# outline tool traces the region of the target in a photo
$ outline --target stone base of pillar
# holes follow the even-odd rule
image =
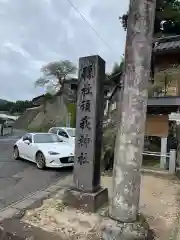
[[[144,217],[143,216],[139,216],[139,218],[136,222],[130,223],[125,223],[119,222],[109,218],[109,219],[104,220],[101,226],[102,235],[102,239],[107,240],[150,240],[154,239],[153,233],[154,232],[150,231],[149,226]]]
[[[64,194],[63,201],[64,204],[74,208],[80,209],[86,212],[95,212],[105,204],[108,203],[108,192],[107,188],[102,188],[97,191],[98,192],[91,193],[83,192],[76,189],[71,188],[67,190],[66,190]]]

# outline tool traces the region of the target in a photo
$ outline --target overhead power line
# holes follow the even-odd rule
[[[101,40],[111,52],[112,53],[113,53],[112,49],[110,47],[100,34],[98,32],[88,21],[78,9],[71,1],[72,0],[67,0],[77,13],[81,16],[82,20],[84,20],[94,32],[97,36],[100,40],[101,38]]]

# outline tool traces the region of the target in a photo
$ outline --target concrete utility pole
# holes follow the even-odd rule
[[[126,46],[125,55],[125,65],[124,88],[121,119],[118,127],[118,131],[116,139],[113,179],[113,185],[112,198],[110,206],[110,216],[111,218],[121,222],[128,223],[136,221],[137,219],[139,208],[140,186],[141,179],[140,170],[142,162],[142,157],[144,141],[144,134],[146,115],[148,92],[148,85],[150,76],[150,72],[152,48],[152,41],[154,26],[154,18],[155,14],[156,0],[130,0]]]

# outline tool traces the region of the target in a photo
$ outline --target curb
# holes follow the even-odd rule
[[[165,170],[151,169],[145,168],[141,168],[140,171],[142,175],[149,175],[158,177],[162,178],[175,179],[177,177],[176,174],[172,174]]]
[[[57,192],[66,188],[69,187],[71,178],[72,177],[68,176],[40,190],[35,192],[16,202],[0,210],[0,223],[4,220],[12,218],[22,218],[26,211],[27,210],[41,206],[43,201],[48,198],[57,193]]]
[[[176,174],[172,174],[165,170],[154,169],[146,168],[142,168],[141,167],[140,172],[142,175],[147,175],[154,176],[162,178],[174,179],[178,177],[177,176]],[[102,172],[103,174],[103,176],[108,176],[112,177],[112,172]]]

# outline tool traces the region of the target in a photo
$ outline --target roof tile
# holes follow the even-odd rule
[[[155,46],[154,44],[154,50],[155,52],[159,52],[169,50],[175,50],[180,49],[180,36],[174,36],[170,37],[166,37],[158,39],[157,38],[154,42]]]

